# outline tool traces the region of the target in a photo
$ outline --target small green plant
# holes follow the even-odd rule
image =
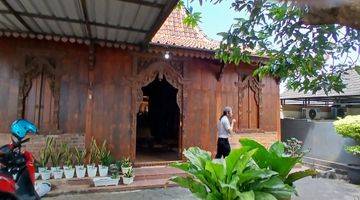
[[[129,178],[133,177],[134,173],[133,169],[129,169],[125,174],[124,172],[124,177]]]
[[[63,161],[66,150],[68,148],[66,143],[61,143],[63,144],[58,145],[56,141],[55,141],[51,147],[50,145],[50,150],[51,154],[50,158],[53,166],[58,168]]]
[[[290,156],[293,157],[303,157],[304,155],[310,151],[310,150],[303,151],[302,149],[303,145],[303,142],[295,138],[289,138],[291,139],[287,139],[284,143],[285,147],[285,154]]]
[[[92,138],[89,150],[87,151],[89,152],[88,155],[88,164],[93,165],[98,164],[99,160],[99,155],[100,157],[99,153],[100,151],[95,139],[93,138]]]
[[[38,162],[40,167],[47,167],[48,162],[50,158],[50,154],[48,149],[46,148],[42,148],[40,151],[39,158]]]
[[[110,166],[110,164],[112,164],[114,160],[112,156],[111,157],[111,153],[107,148],[107,144],[106,140],[104,140],[100,148],[99,149],[99,157],[101,165],[106,166]]]
[[[75,147],[74,151],[77,165],[80,165],[78,166],[84,165],[86,154],[86,152],[87,154],[86,149],[82,150],[79,148]]]
[[[346,151],[347,151],[352,154],[358,156],[360,156],[360,115],[356,115],[352,116],[347,116],[334,122],[334,125],[336,132],[344,137],[350,138],[354,140],[358,143],[358,145],[345,147]]]
[[[64,162],[66,166],[71,168],[73,165],[74,158],[74,154],[73,149],[69,147],[69,148],[66,149],[64,153],[64,157],[65,161]]]
[[[117,165],[115,164],[111,164],[109,167],[109,173],[111,174],[111,178],[114,179],[120,178],[119,177],[119,169]]]
[[[121,167],[123,168],[127,168],[132,166],[132,164],[130,158],[124,158],[121,162]]]
[[[122,165],[122,160],[117,160],[115,163],[116,167],[117,165],[118,170],[120,170]]]
[[[47,167],[47,165],[51,155],[51,147],[53,146],[54,140],[52,137],[47,137],[45,140],[45,144],[44,148],[41,148],[39,153],[39,159],[38,163],[40,167]]]

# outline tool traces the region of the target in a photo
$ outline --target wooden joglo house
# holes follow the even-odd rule
[[[41,132],[26,146],[36,153],[44,144],[45,138],[51,136],[75,146],[85,147],[93,137],[100,142],[106,139],[112,152],[115,157],[129,156],[135,163],[158,162],[182,159],[182,150],[192,146],[198,146],[214,153],[216,149],[217,133],[216,125],[224,107],[230,105],[233,109],[239,135],[232,137],[235,145],[239,137],[252,137],[266,144],[279,139],[280,123],[279,114],[280,110],[279,85],[275,79],[268,77],[260,80],[251,74],[263,59],[254,56],[252,64],[226,65],[214,59],[215,49],[219,46],[219,42],[209,39],[198,27],[192,28],[186,27],[182,22],[186,11],[175,8],[178,0],[4,0],[0,0],[0,144],[9,142],[9,126],[16,118],[25,118],[34,122]]]

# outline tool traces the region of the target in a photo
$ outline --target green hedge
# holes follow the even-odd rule
[[[356,115],[352,116],[346,116],[345,118],[335,121],[334,124],[336,130],[338,134],[343,135],[341,136],[351,138],[353,139],[359,143],[360,143],[360,115]],[[355,155],[360,155],[360,145],[355,145],[357,146],[350,146],[346,147],[346,150],[351,153]]]

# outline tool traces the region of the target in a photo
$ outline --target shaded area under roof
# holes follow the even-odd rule
[[[346,87],[343,91],[343,93],[339,93],[332,91],[327,96],[323,90],[319,91],[314,94],[310,92],[306,93],[299,92],[292,90],[287,90],[282,93],[281,92],[280,99],[283,100],[321,100],[325,101],[333,99],[346,99],[354,97],[354,98],[358,98],[359,95],[360,97],[360,75],[354,70],[349,70],[348,73],[343,75],[343,81],[346,85]]]
[[[80,39],[88,40],[118,42],[137,44],[146,43],[150,41],[170,13],[177,4],[178,0],[60,0],[0,0],[0,31],[4,32],[8,31],[23,34],[39,34]]]

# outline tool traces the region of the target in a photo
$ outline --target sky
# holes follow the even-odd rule
[[[220,41],[222,38],[216,34],[222,32],[227,32],[234,20],[232,19],[240,17],[239,13],[230,8],[232,1],[226,0],[220,3],[215,5],[205,1],[201,7],[198,0],[194,0],[193,2],[188,5],[193,7],[194,12],[201,12],[201,22],[199,25],[200,27],[207,36],[211,38]],[[185,1],[185,7],[188,2]]]

